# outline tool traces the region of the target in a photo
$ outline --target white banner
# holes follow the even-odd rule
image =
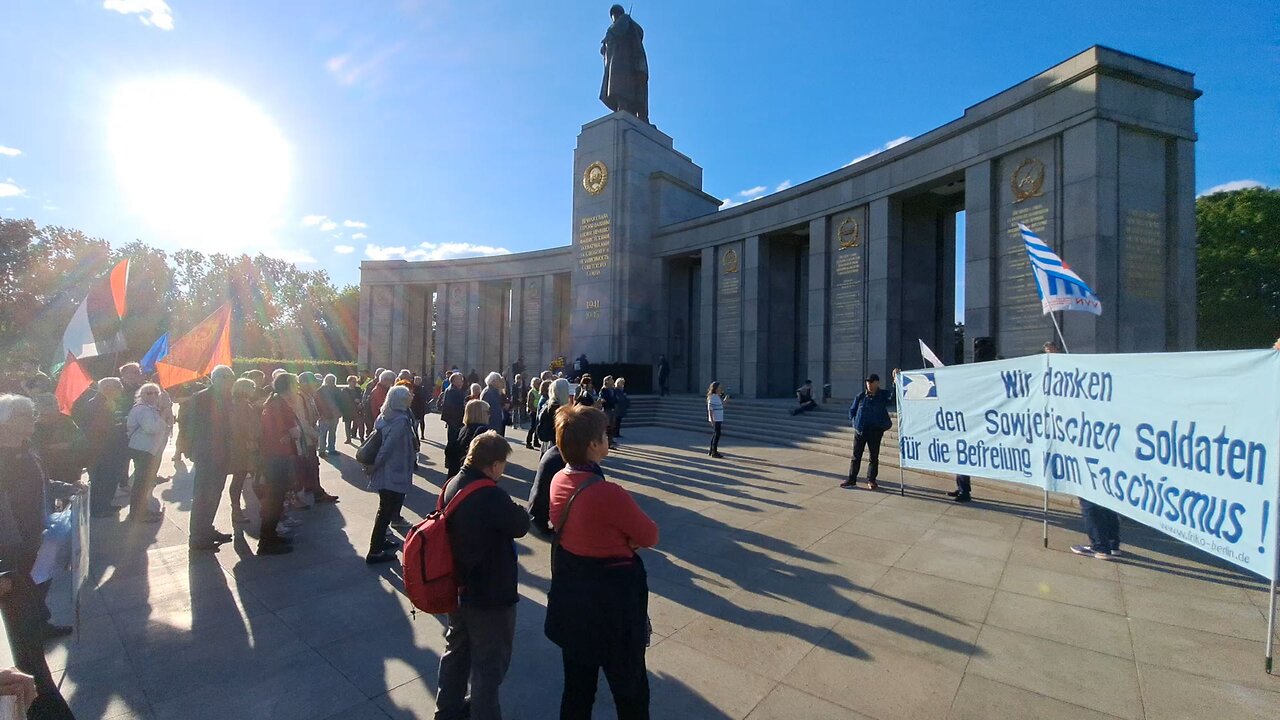
[[[1101,355],[1047,354],[994,362],[903,372],[898,386],[900,445],[904,467],[964,474],[1009,481],[1077,496],[1111,509],[1270,579],[1275,575],[1280,477],[1280,351],[1251,351]]]

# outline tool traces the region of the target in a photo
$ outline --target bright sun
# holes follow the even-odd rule
[[[283,218],[291,171],[291,149],[270,118],[241,94],[217,82],[193,77],[168,77],[130,82],[117,90],[109,116],[109,142],[123,193],[130,210],[142,218],[151,228],[180,243],[216,243],[215,248],[224,252],[243,249],[266,240]]]

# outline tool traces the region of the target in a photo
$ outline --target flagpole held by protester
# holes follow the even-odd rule
[[[1027,225],[1019,223],[1018,228],[1021,235],[1042,304],[1042,313],[1050,316],[1062,350],[1067,351],[1067,345],[1055,312],[1060,311],[1080,311],[1100,316],[1102,312],[1101,301],[1086,282],[1081,278]],[[1042,533],[1043,547],[1048,548],[1048,479],[1044,478]]]

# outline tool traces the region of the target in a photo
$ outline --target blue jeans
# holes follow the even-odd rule
[[[1104,551],[1108,552],[1120,549],[1120,527],[1118,514],[1111,510],[1080,498],[1081,512],[1092,548],[1096,551]]]
[[[319,434],[319,449],[328,453],[336,453],[336,431],[339,420],[320,420],[318,424]]]

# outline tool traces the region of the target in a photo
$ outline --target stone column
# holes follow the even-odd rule
[[[996,337],[995,276],[995,255],[993,219],[992,162],[985,161],[965,169],[965,362],[973,362],[973,340],[978,337]]]
[[[692,384],[695,389],[702,389],[713,380],[715,365],[715,339],[716,335],[715,318],[716,278],[716,247],[702,248],[700,269],[701,297],[699,342],[699,366],[696,370],[697,376]]]
[[[392,303],[390,323],[390,363],[397,372],[408,363],[408,347],[407,343],[408,329],[408,316],[406,304],[407,289],[404,284],[396,284],[392,289]]]
[[[426,288],[421,285],[414,285],[406,287],[406,309],[405,342],[407,351],[405,365],[416,374],[421,374],[426,368],[424,343],[426,320]]]
[[[1192,351],[1196,349],[1197,322],[1196,294],[1178,290],[1196,287],[1197,258],[1196,252],[1195,181],[1195,141],[1180,138],[1171,140],[1171,186],[1169,195],[1170,241],[1171,260],[1169,267],[1171,275],[1166,285],[1173,322],[1170,324],[1173,332],[1167,349],[1171,351]]]
[[[540,308],[541,317],[538,325],[541,336],[542,369],[547,368],[553,359],[557,357],[558,348],[556,346],[558,333],[557,328],[558,317],[556,305],[555,282],[555,276],[548,274],[537,279],[541,288],[540,295],[541,299]]]
[[[373,369],[370,365],[370,341],[372,329],[371,306],[372,286],[362,284],[360,289],[358,325],[359,329],[357,346],[358,370],[365,370],[371,373]]]
[[[466,365],[461,369],[466,375],[474,368],[483,377],[485,370],[480,369],[480,315],[479,311],[481,296],[479,281],[471,281],[466,284],[466,336],[464,356]]]
[[[767,395],[768,361],[768,325],[769,285],[765,273],[768,263],[768,242],[757,235],[746,238],[741,266],[743,314],[742,323],[742,339],[743,375],[741,391],[744,397],[763,397]]]
[[[506,375],[516,359],[522,356],[522,334],[525,330],[522,313],[523,309],[523,280],[519,278],[510,281],[509,312],[504,319],[506,327],[506,340],[504,344],[506,357],[503,366],[500,371]],[[514,377],[508,377],[508,382],[514,382]]]
[[[1063,176],[1062,248],[1065,261],[1103,298],[1114,298],[1118,283],[1116,245],[1117,237],[1117,129],[1115,123],[1095,120],[1068,129],[1062,134]],[[1100,341],[1113,349],[1118,330],[1115,308],[1103,305],[1106,311],[1100,319],[1087,313],[1069,312],[1059,314],[1064,336],[1072,352],[1098,352]]]
[[[435,322],[437,307],[435,293],[441,286],[436,285],[424,287],[424,315],[423,328],[424,342],[423,361],[429,373],[441,372],[440,364],[444,361],[439,356],[439,337],[434,333],[437,329]]]
[[[902,355],[900,322],[901,316],[901,249],[902,243],[900,203],[892,198],[880,198],[870,202],[867,238],[868,246],[868,318],[867,323],[868,343],[866,372],[880,375],[883,383],[888,386],[887,374],[895,367],[899,367]]]
[[[814,381],[816,393],[820,399],[823,385],[831,381],[828,370],[829,365],[828,280],[829,234],[827,217],[811,220],[809,224],[809,246],[808,351],[807,376]]]

